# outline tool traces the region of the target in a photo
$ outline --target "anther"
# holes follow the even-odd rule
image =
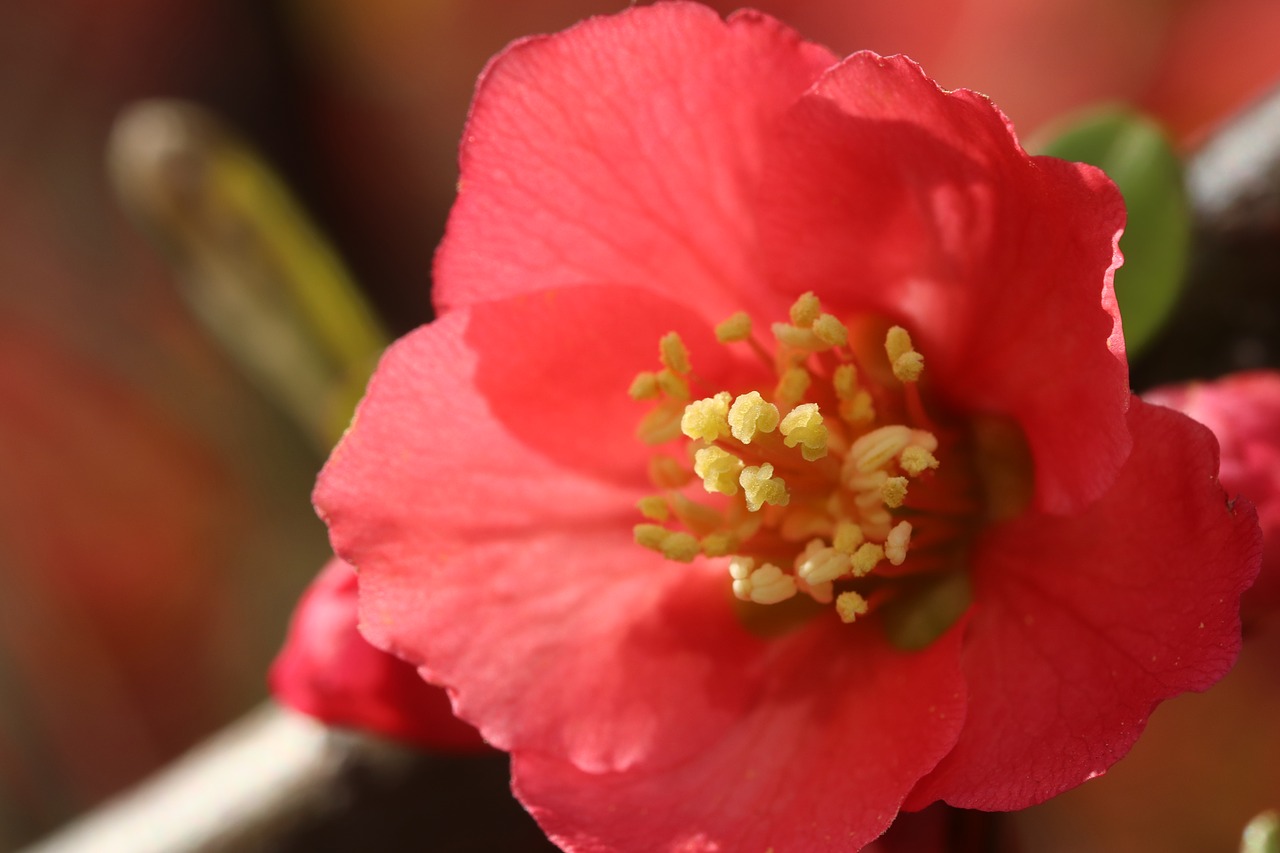
[[[801,401],[811,384],[811,375],[802,367],[796,366],[787,369],[783,372],[775,388],[774,395],[776,402],[785,408],[792,408]]]
[[[670,332],[662,337],[659,342],[660,354],[660,360],[663,365],[678,374],[685,375],[691,371],[691,366],[686,348],[677,332]]]
[[[908,490],[908,481],[906,477],[888,477],[881,486],[881,497],[885,505],[890,508],[896,508],[901,507],[905,500]]]
[[[757,433],[769,433],[778,427],[779,413],[777,407],[767,401],[755,390],[738,397],[729,409],[727,415],[728,425],[733,437],[745,444],[750,444]]]
[[[827,430],[817,404],[807,403],[796,407],[782,420],[779,429],[784,437],[784,445],[795,448],[799,444],[804,460],[815,461],[827,456]]]
[[[796,593],[796,585],[793,577],[784,573],[777,566],[766,563],[758,569],[754,568],[754,561],[748,558],[735,558],[730,561],[730,573],[733,580],[733,592],[740,600],[751,601],[762,604],[774,604],[793,597]]]
[[[715,328],[715,334],[719,342],[726,343],[743,341],[750,337],[752,329],[752,323],[748,314],[744,311],[739,311],[719,324]]]
[[[929,451],[922,447],[912,446],[902,450],[899,459],[899,464],[905,473],[913,477],[918,476],[928,469],[935,469],[939,467],[939,462]]]
[[[912,525],[906,521],[901,521],[890,532],[885,542],[884,547],[885,556],[892,565],[899,566],[905,561],[912,531]]]
[[[848,591],[839,595],[836,599],[836,606],[837,612],[842,621],[847,624],[852,623],[860,616],[864,615],[869,611],[868,603],[859,593]]]
[[[822,314],[814,322],[812,328],[814,333],[822,342],[831,346],[843,346],[847,343],[848,335],[848,330],[837,318],[830,314]]]
[[[666,499],[660,496],[650,496],[640,499],[637,503],[637,507],[644,517],[659,522],[664,522],[669,518],[670,512]]]
[[[655,399],[661,394],[656,373],[646,371],[640,373],[634,378],[628,391],[629,396],[635,400]]]
[[[798,576],[811,585],[820,584],[833,581],[850,572],[852,557],[833,548],[825,546],[821,539],[815,539],[797,559],[796,571]]]
[[[669,369],[665,369],[655,374],[655,381],[662,393],[671,398],[682,401],[690,399],[690,390],[686,380]]]
[[[854,460],[855,471],[868,472],[881,468],[906,448],[911,441],[911,431],[908,427],[900,425],[889,425],[877,429],[863,435],[854,442],[850,449],[849,458]]]
[[[695,474],[702,478],[705,490],[709,493],[719,493],[732,496],[738,492],[738,477],[744,466],[743,462],[737,457],[718,447],[706,447],[698,450],[695,455],[694,470]]]
[[[837,525],[833,539],[833,546],[836,550],[846,554],[852,555],[865,540],[865,536],[860,526],[848,521],[842,521]]]
[[[924,364],[922,355],[914,350],[909,333],[902,326],[892,326],[886,336],[885,349],[895,377],[904,382],[916,382],[922,373]]]
[[[743,469],[739,477],[739,482],[743,489],[747,508],[752,512],[757,512],[765,504],[776,506],[786,506],[791,498],[781,477],[773,477],[774,465],[765,463],[760,466],[750,466]]]
[[[883,546],[878,544],[867,542],[862,545],[856,550],[851,559],[853,575],[857,577],[862,577],[870,573],[880,561],[884,559],[885,553]]]
[[[797,299],[790,309],[789,316],[792,324],[797,327],[804,328],[810,328],[821,314],[820,301],[813,292],[806,292]]]
[[[680,431],[689,438],[713,442],[729,434],[729,424],[727,419],[731,395],[727,392],[721,392],[712,397],[699,400],[690,403],[685,407],[680,420]]]

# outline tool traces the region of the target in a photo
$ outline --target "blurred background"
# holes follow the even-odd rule
[[[6,0],[0,6],[0,850],[29,841],[155,770],[265,698],[264,676],[298,594],[329,555],[323,529],[310,512],[308,494],[324,448],[269,387],[251,380],[187,307],[182,258],[157,248],[126,214],[108,176],[105,150],[120,110],[143,98],[181,98],[205,106],[256,149],[309,213],[391,335],[430,320],[430,265],[456,184],[456,149],[475,78],[489,57],[515,36],[560,29],[589,14],[617,11],[625,2],[469,0],[115,0]],[[1069,111],[1101,102],[1127,102],[1155,115],[1187,152],[1222,119],[1280,80],[1280,3],[1270,0],[777,0],[754,4],[842,54],[860,48],[913,55],[943,86],[983,90],[1006,111],[1026,140]],[[1133,802],[1106,792],[1045,812],[1040,827],[1111,820]],[[1272,677],[1237,687],[1232,707],[1268,709],[1269,718],[1235,718],[1240,725],[1272,727],[1280,691]],[[1280,796],[1280,754],[1250,742],[1214,745],[1254,751],[1248,783]],[[1236,833],[1252,803],[1228,791],[1221,823]],[[1209,727],[1226,712],[1197,706],[1185,715]],[[1171,733],[1147,752],[1178,748],[1180,734]],[[1274,647],[1257,666],[1276,673]]]

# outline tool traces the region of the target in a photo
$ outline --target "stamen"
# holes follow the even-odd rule
[[[848,330],[837,318],[829,314],[821,314],[812,325],[814,334],[824,343],[833,346],[843,346],[847,343],[848,335]]]
[[[885,505],[890,508],[896,508],[901,507],[905,500],[908,489],[908,480],[904,477],[888,477],[881,487],[881,496]]]
[[[750,444],[757,432],[769,433],[778,427],[779,413],[777,407],[767,401],[755,390],[738,397],[728,411],[728,425],[733,437],[745,444]]]
[[[870,573],[880,561],[884,559],[885,553],[883,546],[868,542],[860,546],[851,558],[853,573],[855,577],[862,577]]]
[[[750,466],[743,469],[738,480],[743,489],[747,508],[752,512],[757,512],[765,504],[776,506],[786,506],[791,498],[781,477],[773,477],[774,467],[771,463],[765,463],[760,466]]]
[[[729,424],[727,419],[731,394],[722,391],[714,396],[689,403],[684,409],[680,422],[680,431],[690,438],[713,442],[729,434]]]
[[[895,377],[904,383],[918,381],[924,366],[923,356],[914,350],[909,333],[902,326],[892,326],[886,336],[885,349]]]
[[[752,322],[749,315],[744,311],[739,311],[715,327],[715,334],[719,342],[723,343],[740,342],[750,337],[752,329]]]
[[[847,624],[853,623],[858,616],[865,615],[869,609],[867,601],[858,593],[851,591],[846,591],[836,598],[836,609],[842,621]]]
[[[807,403],[796,407],[782,420],[779,430],[784,437],[784,445],[794,448],[797,444],[801,445],[801,451],[805,461],[815,461],[827,456],[827,430],[817,404]]]
[[[812,329],[799,327],[784,323],[774,323],[771,328],[775,338],[781,343],[792,348],[809,352],[817,352],[829,349],[829,345],[822,341]]]
[[[939,462],[929,451],[922,447],[911,446],[902,450],[899,459],[899,463],[905,473],[913,477],[918,476],[928,469],[935,469],[939,467]]]
[[[811,327],[821,314],[820,301],[812,291],[802,294],[790,308],[789,315],[791,323],[796,327],[805,328]]]
[[[911,431],[908,427],[900,425],[891,425],[879,428],[863,435],[854,442],[849,451],[849,459],[853,460],[855,471],[868,472],[881,468],[908,447],[911,440]]]
[[[682,401],[689,399],[690,395],[689,385],[685,379],[668,369],[664,369],[655,375],[656,382],[662,393],[671,398]]]
[[[659,342],[660,350],[660,360],[664,366],[678,374],[686,375],[692,371],[687,349],[677,332],[671,332],[662,337]]]
[[[774,399],[785,408],[792,408],[801,401],[811,384],[812,379],[808,371],[801,367],[796,366],[786,369],[782,374],[775,388]]]
[[[838,523],[833,540],[833,546],[836,550],[846,554],[852,555],[865,540],[865,535],[860,526],[848,521]]]
[[[637,524],[633,530],[634,539],[637,543],[647,548],[657,551],[667,558],[679,562],[691,562],[700,552],[700,542],[690,534],[680,531],[672,531],[655,524]]]
[[[851,566],[851,559],[849,555],[827,546],[819,538],[811,541],[805,551],[797,559],[797,575],[811,585],[820,584],[833,581],[850,572]]]
[[[892,565],[899,566],[905,561],[912,531],[912,525],[906,521],[902,521],[894,527],[886,539],[884,547],[885,556]]]
[[[644,416],[637,428],[637,436],[642,442],[652,445],[664,444],[677,438],[680,434],[680,418],[672,408],[664,403],[653,409]]]
[[[636,401],[659,398],[660,390],[656,373],[645,371],[635,375],[627,394]]]
[[[767,563],[757,569],[753,569],[754,561],[749,558],[735,558],[730,561],[730,573],[733,578],[733,591],[735,596],[741,600],[765,604],[777,603],[790,598],[796,594],[796,585],[793,577],[784,573],[777,566]]]
[[[727,495],[737,495],[739,485],[738,477],[744,466],[743,462],[737,457],[718,447],[707,447],[698,450],[695,455],[694,471],[696,475],[702,478],[705,490],[709,493],[719,493]]]
[[[664,522],[669,518],[670,512],[666,499],[660,496],[650,496],[640,499],[637,503],[637,507],[644,517],[659,522]]]

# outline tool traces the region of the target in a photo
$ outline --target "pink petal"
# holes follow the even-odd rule
[[[1068,518],[1029,515],[990,531],[974,554],[975,601],[963,659],[970,692],[969,716],[957,746],[911,796],[913,807],[939,799],[961,807],[1003,810],[1027,807],[1103,772],[1128,751],[1157,703],[1182,692],[1208,688],[1230,668],[1240,647],[1239,598],[1257,574],[1260,546],[1254,509],[1244,501],[1230,505],[1217,481],[1215,443],[1209,432],[1183,415],[1134,399],[1128,415],[1135,448],[1111,491],[1080,516]]]
[[[1262,569],[1257,582],[1245,595],[1244,610],[1246,626],[1262,618],[1274,617],[1280,610],[1280,373],[1259,371],[1232,375],[1214,382],[1165,387],[1144,394],[1145,400],[1177,409],[1209,427],[1219,441],[1222,456],[1220,478],[1229,495],[1243,495],[1256,506],[1264,540]]]
[[[983,97],[967,91],[943,92],[909,59],[860,53],[828,72],[793,111],[773,149],[762,198],[763,236],[775,284],[790,295],[812,289],[846,312],[871,312],[907,324],[925,356],[928,386],[958,411],[1009,414],[1023,426],[1036,461],[1036,505],[1049,512],[1071,512],[1098,497],[1110,484],[1131,446],[1123,417],[1128,400],[1127,373],[1111,281],[1124,214],[1121,198],[1109,180],[1091,167],[1025,155],[999,112]]]
[[[356,575],[350,565],[336,559],[329,562],[303,596],[294,615],[286,643],[271,668],[269,679],[272,693],[282,704],[331,724],[362,729],[436,749],[482,750],[485,746],[476,729],[454,717],[445,691],[424,682],[412,666],[368,643],[357,630]]]
[[[766,850],[857,850],[881,834],[894,818],[907,788],[951,746],[964,715],[964,692],[956,666],[961,629],[955,629],[924,651],[912,654],[892,649],[877,630],[851,632],[832,618],[774,642],[767,664],[769,675],[758,701],[704,741],[701,748],[678,766],[659,769],[641,767],[628,772],[591,774],[546,754],[516,752],[513,757],[514,789],[554,842],[571,851],[658,850],[703,851]]]
[[[437,303],[443,309],[572,283],[626,283],[679,295],[696,293],[699,306],[716,320],[743,306],[740,292],[762,294],[749,192],[763,167],[761,139],[765,131],[835,57],[757,12],[738,14],[725,23],[713,11],[693,3],[664,3],[587,21],[560,34],[518,41],[489,65],[479,86],[462,146],[460,190],[436,264]]]
[[[488,740],[505,748],[534,748],[565,754],[590,770],[617,769],[662,752],[682,756],[735,717],[754,689],[717,670],[717,662],[742,658],[761,644],[742,630],[729,605],[724,571],[674,564],[633,544],[634,501],[650,490],[640,478],[608,477],[568,465],[571,451],[619,472],[639,468],[651,452],[630,435],[644,408],[624,393],[636,368],[656,365],[658,335],[670,327],[686,331],[695,364],[717,374],[709,332],[691,327],[690,314],[648,292],[619,288],[570,288],[459,310],[402,340],[388,352],[350,431],[321,476],[315,502],[329,524],[335,550],[361,570],[363,630],[375,643],[424,666],[432,681],[449,686],[459,715],[478,724]]]

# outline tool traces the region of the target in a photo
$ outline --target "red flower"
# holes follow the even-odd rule
[[[1213,430],[1221,448],[1221,481],[1229,493],[1242,495],[1256,506],[1264,541],[1262,568],[1257,582],[1244,597],[1244,612],[1247,623],[1276,614],[1280,604],[1280,373],[1258,371],[1237,374],[1212,382],[1195,382],[1179,386],[1166,386],[1143,394],[1146,399],[1181,411]]]
[[[334,725],[359,728],[433,749],[477,749],[485,746],[475,729],[454,717],[445,692],[421,680],[411,665],[369,644],[357,630],[357,577],[350,565],[336,559],[329,562],[300,600],[285,645],[269,672],[270,687],[277,700],[291,708]]]
[[[452,693],[455,711],[512,755],[515,791],[556,842],[570,849],[850,849],[876,838],[899,811],[936,801],[994,810],[1028,806],[1103,771],[1130,747],[1157,701],[1211,684],[1230,666],[1239,646],[1238,597],[1257,569],[1257,527],[1251,507],[1225,502],[1211,434],[1184,416],[1131,398],[1111,282],[1123,212],[1116,189],[1094,168],[1025,155],[1000,113],[978,94],[940,91],[910,60],[859,53],[841,62],[761,14],[740,12],[725,22],[700,5],[674,3],[643,7],[517,44],[492,63],[481,82],[463,144],[461,189],[435,269],[440,320],[398,342],[382,362],[352,429],[324,471],[315,497],[339,554],[359,567],[363,631]]]

